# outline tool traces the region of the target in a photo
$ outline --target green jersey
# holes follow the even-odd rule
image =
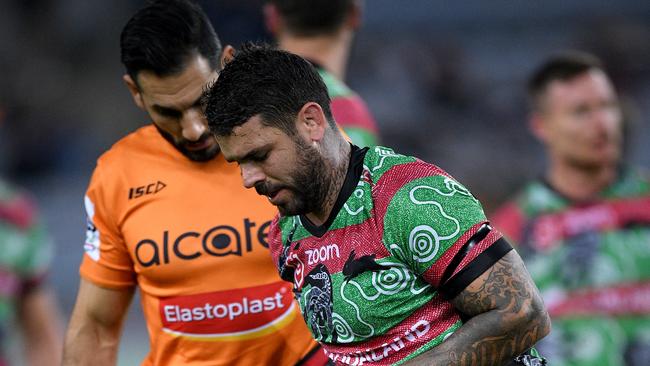
[[[293,283],[295,294],[306,322],[313,335],[323,346],[331,360],[339,364],[359,365],[363,364],[382,365],[400,364],[440,344],[463,324],[461,316],[449,301],[511,249],[498,232],[490,229],[479,201],[464,187],[438,167],[383,147],[360,149],[353,146],[348,172],[342,189],[328,220],[321,226],[314,225],[304,216],[279,217],[272,224],[269,236],[270,248],[282,278]],[[475,244],[467,254],[459,255],[464,245],[473,239]]]
[[[0,365],[5,363],[4,357],[7,353],[8,343],[16,332],[12,324],[16,318],[18,304],[22,297],[42,281],[52,255],[51,247],[37,218],[34,206],[24,193],[18,191],[0,180],[0,348]]]
[[[326,85],[331,99],[331,108],[333,116],[338,125],[342,128],[354,144],[363,147],[376,145],[379,141],[379,136],[376,121],[368,109],[363,99],[345,84],[320,66],[316,65],[319,74]]]
[[[494,224],[515,243],[544,299],[553,323],[551,334],[541,341],[538,347],[552,365],[573,365],[577,366],[598,365],[611,366],[634,365],[650,365],[650,179],[639,172],[629,171],[623,173],[618,181],[607,189],[596,199],[586,202],[573,202],[556,191],[546,182],[538,181],[531,183],[513,200],[494,215]]]

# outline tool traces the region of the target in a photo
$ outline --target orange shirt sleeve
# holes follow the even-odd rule
[[[84,254],[80,269],[80,276],[100,286],[114,288],[133,287],[136,283],[133,263],[121,234],[117,223],[119,203],[117,175],[107,172],[100,158],[94,172],[84,198],[84,202],[87,218],[86,240],[84,246]]]

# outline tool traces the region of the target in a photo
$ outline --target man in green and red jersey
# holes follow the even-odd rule
[[[355,31],[361,25],[361,2],[357,0],[268,0],[264,7],[264,11],[267,27],[277,40],[279,48],[298,55],[308,60],[315,66],[326,85],[330,96],[332,113],[337,123],[350,138],[353,143],[361,147],[378,145],[379,136],[377,125],[362,98],[345,84],[345,71]]]
[[[54,252],[53,244],[41,219],[31,194],[0,177],[0,366],[12,365],[20,361],[25,365],[43,365],[59,359],[62,349],[61,315],[57,299],[47,281]],[[6,112],[0,104],[0,138],[5,121]],[[22,352],[15,352],[12,348],[22,345]]]
[[[37,213],[36,207],[25,191],[20,190],[0,178],[0,365],[10,365],[11,346],[17,346],[16,339],[21,337],[24,350],[22,359],[25,365],[44,365],[59,359],[61,352],[61,317],[56,299],[46,281],[53,253],[52,244]]]
[[[553,333],[539,345],[552,365],[650,365],[650,178],[639,171],[621,164],[623,119],[616,93],[600,62],[590,54],[569,53],[548,60],[534,72],[528,85],[532,108],[530,122],[532,131],[546,149],[549,164],[544,177],[527,185],[520,194],[494,214],[494,224],[515,242],[544,298],[554,324]]]
[[[438,167],[383,147],[360,148],[347,142],[338,130],[332,116],[326,87],[316,71],[307,61],[296,55],[263,47],[249,46],[242,49],[223,69],[218,80],[204,95],[205,114],[226,159],[239,163],[244,185],[267,197],[281,211],[269,230],[269,247],[282,278],[291,283],[305,320],[334,363],[351,365],[432,364],[501,365],[518,356],[523,364],[542,365],[542,361],[530,355],[520,356],[549,331],[550,323],[540,297],[521,260],[499,233],[488,224],[480,204],[469,191]]]

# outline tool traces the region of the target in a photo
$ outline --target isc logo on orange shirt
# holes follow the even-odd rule
[[[166,187],[165,183],[161,181],[156,182],[145,185],[137,187],[133,187],[129,189],[129,193],[128,198],[129,200],[141,197],[145,195],[154,194],[159,192]]]
[[[278,329],[283,327],[292,320],[296,313],[295,305],[290,288],[290,284],[282,281],[255,287],[160,299],[159,309],[164,331],[175,335],[204,340],[230,341],[254,338],[274,332]]]

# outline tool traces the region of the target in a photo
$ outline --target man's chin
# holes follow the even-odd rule
[[[276,206],[281,216],[294,216],[304,214],[304,213],[299,210],[295,207],[289,207],[285,205],[278,205]]]
[[[290,216],[305,215],[310,212],[310,209],[305,205],[300,202],[293,201],[291,204],[281,204],[276,206],[279,212],[283,216]]]
[[[195,151],[184,149],[180,150],[186,157],[195,162],[206,162],[211,160],[217,156],[220,151],[219,147],[217,146],[215,147],[209,148],[202,150]]]

